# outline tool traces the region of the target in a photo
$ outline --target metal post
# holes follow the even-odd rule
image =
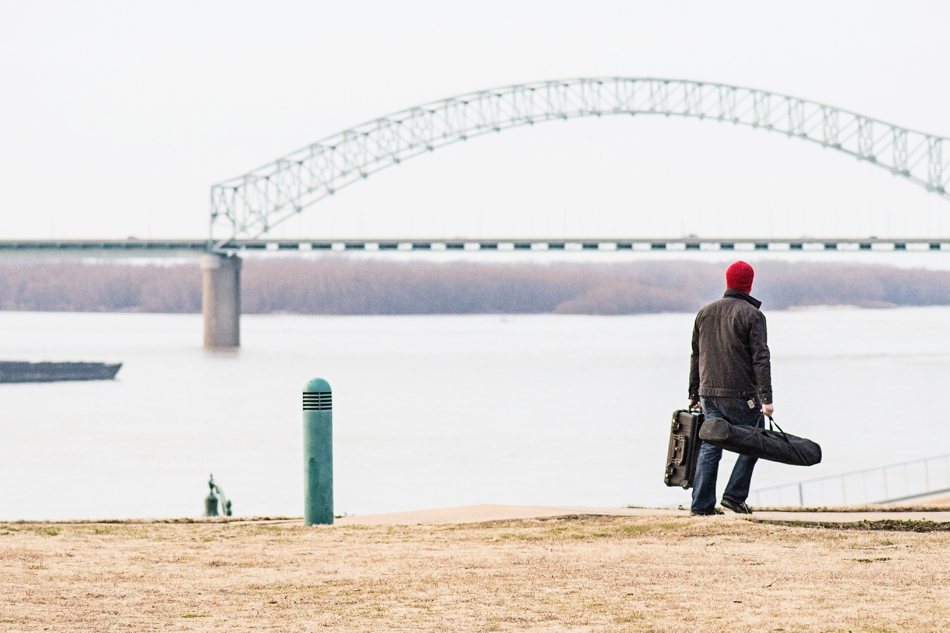
[[[202,307],[204,319],[204,348],[236,348],[240,346],[240,282],[241,260],[235,256],[204,255],[200,261],[203,275],[202,294]]]
[[[329,525],[334,523],[332,441],[332,395],[330,386],[325,380],[317,378],[312,380],[305,385],[303,391],[304,453],[305,482],[304,501],[304,521],[306,525],[323,524]]]
[[[800,507],[804,507],[803,494],[803,488],[802,483],[798,483],[799,502]]]
[[[222,489],[213,481],[213,475],[211,475],[208,482],[209,488],[209,493],[205,500],[205,512],[204,516],[209,517],[219,516],[218,507],[219,499],[221,504],[221,514],[228,517],[232,516],[232,505],[231,501],[227,499]]]
[[[205,511],[204,516],[209,517],[215,517],[219,515],[218,510],[218,499],[215,495],[212,488],[205,500]]]

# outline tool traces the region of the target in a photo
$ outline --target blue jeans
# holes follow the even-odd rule
[[[718,468],[722,455],[722,450],[704,442],[700,448],[693,489],[691,512],[699,514],[711,514],[715,512]],[[735,425],[758,427],[764,427],[764,417],[760,410],[761,404],[756,396],[754,409],[748,406],[748,398],[701,397],[702,408],[706,418],[722,418]],[[748,497],[753,471],[757,458],[740,455],[733,469],[723,497],[738,503],[744,503]]]

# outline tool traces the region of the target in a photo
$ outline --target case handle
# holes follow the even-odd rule
[[[770,430],[774,430],[772,428],[773,424],[778,430],[781,434],[783,438],[791,447],[800,461],[804,462],[805,461],[801,453],[795,445],[791,443],[786,434],[777,423],[776,424],[771,416],[767,416],[769,420]]]

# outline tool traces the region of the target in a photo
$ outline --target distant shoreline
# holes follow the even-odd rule
[[[247,261],[242,274],[242,313],[248,314],[403,315],[443,314],[576,314],[611,315],[692,312],[723,294],[723,263],[677,262],[647,262],[616,264],[557,264],[401,263],[328,259]],[[201,272],[197,264],[146,266],[119,263],[29,262],[0,265],[0,311],[201,313]],[[950,305],[950,271],[903,269],[873,265],[813,263],[757,262],[753,294],[767,310],[834,309],[881,309],[908,306]]]

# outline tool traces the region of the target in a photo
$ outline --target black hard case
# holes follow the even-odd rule
[[[678,410],[673,413],[664,483],[668,486],[679,486],[685,489],[692,487],[701,441],[699,437],[700,429],[704,421],[703,412],[696,410]]]

